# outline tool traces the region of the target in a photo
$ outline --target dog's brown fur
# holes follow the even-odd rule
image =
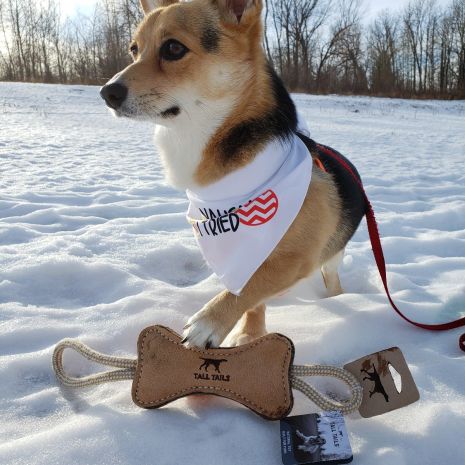
[[[263,137],[248,141],[236,149],[232,157],[225,152],[224,142],[233,129],[245,121],[258,120],[278,106],[262,45],[261,0],[195,0],[179,3],[175,0],[141,0],[146,15],[133,38],[138,50],[135,54],[135,63],[119,74],[131,91],[147,105],[158,105],[158,94],[169,95],[172,90],[186,85],[211,100],[229,97],[235,102],[233,108],[205,145],[199,165],[194,174],[194,182],[199,185],[206,185],[249,163],[274,134],[263,133]],[[347,240],[346,217],[340,195],[332,175],[315,168],[310,187],[302,208],[293,224],[275,249],[250,280],[239,297],[223,290],[190,319],[185,329],[186,343],[200,345],[219,345],[242,317],[241,324],[232,342],[238,344],[260,336],[265,331],[263,302],[293,286],[296,282],[318,269],[322,269],[326,285],[333,293],[342,292],[336,266],[324,266],[345,247]],[[191,50],[181,61],[165,62],[157,56],[161,44],[167,38],[176,38]],[[221,77],[221,69],[226,69],[226,77]]]

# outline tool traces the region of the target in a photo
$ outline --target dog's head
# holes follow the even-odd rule
[[[134,36],[130,49],[134,62],[115,76],[102,88],[101,93],[107,104],[117,115],[150,120],[158,124],[171,125],[182,113],[193,119],[200,108],[210,113],[213,120],[218,113],[218,108],[222,108],[223,115],[229,114],[247,90],[249,82],[255,78],[256,70],[263,66],[264,56],[261,43],[262,31],[261,17],[262,0],[195,0],[189,1],[167,0],[140,0],[145,16]]]

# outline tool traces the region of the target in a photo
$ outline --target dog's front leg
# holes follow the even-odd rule
[[[184,332],[184,342],[187,346],[210,347],[218,347],[246,311],[259,305],[269,298],[282,292],[290,287],[300,278],[301,264],[298,259],[286,261],[274,259],[270,257],[257,271],[243,290],[239,297],[227,291],[223,291],[206,304],[203,308],[189,319]]]

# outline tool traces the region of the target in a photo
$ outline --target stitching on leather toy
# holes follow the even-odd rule
[[[146,341],[148,335],[155,332],[165,339],[178,346],[182,346],[184,350],[188,350],[203,354],[209,354],[209,352],[203,351],[193,348],[186,348],[179,342],[171,338],[154,326],[145,330],[142,338],[140,352],[140,365],[139,374],[136,385],[135,393],[135,397],[140,404],[150,406],[178,397],[184,393],[194,393],[196,389],[204,389],[221,392],[226,392],[231,394],[255,407],[258,412],[268,415],[273,415],[278,413],[283,409],[270,411],[262,408],[253,401],[233,390],[221,387],[199,386],[195,386],[178,391],[170,395],[149,402],[145,402],[140,399],[139,392],[140,382],[144,368],[144,362],[143,351]],[[220,356],[228,356],[232,354],[237,354],[245,352],[269,340],[276,340],[287,345],[287,350],[283,359],[281,372],[283,389],[285,393],[284,397],[286,405],[288,401],[288,389],[286,385],[286,372],[285,367],[291,353],[289,342],[285,339],[275,335],[271,335],[268,337],[263,338],[247,346],[239,348],[231,348],[228,352],[222,353],[215,352],[211,355]]]

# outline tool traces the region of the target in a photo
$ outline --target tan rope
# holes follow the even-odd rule
[[[305,395],[314,403],[323,410],[338,410],[345,414],[351,413],[359,408],[362,400],[362,388],[359,382],[353,374],[344,369],[330,366],[320,365],[293,365],[291,368],[291,373],[290,377],[293,388],[299,390]],[[343,401],[336,401],[325,396],[300,378],[310,376],[316,376],[337,378],[346,384],[351,392],[351,398]]]
[[[52,362],[55,373],[57,377],[65,386],[76,387],[84,387],[108,382],[124,380],[132,380],[134,376],[137,363],[137,359],[111,356],[105,355],[91,349],[79,341],[71,339],[64,339],[57,344],[53,353]],[[68,348],[73,349],[89,360],[93,361],[100,364],[115,367],[121,369],[103,372],[83,377],[78,378],[67,375],[63,366],[63,351]]]
[[[52,362],[56,376],[65,386],[74,387],[85,387],[109,382],[133,379],[136,370],[137,360],[132,358],[109,356],[91,349],[79,341],[71,339],[65,339],[57,344],[53,353]],[[290,377],[292,388],[299,390],[320,408],[324,410],[338,410],[345,414],[350,413],[358,409],[362,399],[362,389],[357,379],[349,372],[341,368],[321,365],[293,365],[291,369]],[[63,366],[63,353],[66,348],[73,349],[89,360],[104,365],[112,366],[119,369],[99,373],[79,378],[67,375]],[[351,391],[351,399],[339,402],[325,396],[300,378],[310,376],[320,376],[336,378],[347,384]]]

